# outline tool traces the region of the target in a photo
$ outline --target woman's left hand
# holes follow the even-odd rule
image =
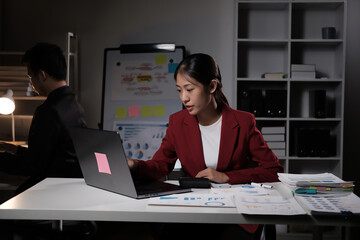
[[[224,183],[229,182],[230,179],[229,178],[226,174],[215,170],[211,168],[207,168],[197,173],[196,177],[201,178],[206,178],[214,182],[220,183]]]

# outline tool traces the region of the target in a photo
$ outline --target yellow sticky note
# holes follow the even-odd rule
[[[144,117],[151,117],[153,113],[152,112],[152,106],[142,106],[141,109],[141,116]]]
[[[167,63],[167,62],[166,58],[167,59],[165,54],[159,54],[161,55],[156,55],[155,60],[156,64],[159,65],[163,65]]]
[[[115,116],[117,118],[126,118],[127,116],[127,108],[125,107],[118,107],[117,109],[116,107]]]
[[[155,105],[154,108],[154,116],[165,116],[165,106],[163,105]]]

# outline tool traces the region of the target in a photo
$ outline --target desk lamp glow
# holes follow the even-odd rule
[[[15,109],[15,102],[13,98],[13,91],[10,89],[9,88],[1,98],[0,96],[0,114],[6,115],[11,114],[12,120],[12,141],[15,141],[15,126],[14,115],[13,113]]]

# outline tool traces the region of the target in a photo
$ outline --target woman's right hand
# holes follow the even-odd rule
[[[138,160],[134,159],[127,158],[127,162],[130,169],[131,170],[136,170],[138,166]]]

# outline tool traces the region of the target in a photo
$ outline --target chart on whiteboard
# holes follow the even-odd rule
[[[162,54],[158,54],[151,59],[144,61],[117,61],[111,70],[113,70],[112,77],[113,75],[112,90],[112,100],[136,100],[140,99],[144,100],[165,99],[174,99],[178,98],[174,81],[173,72],[177,65],[172,59],[168,60],[166,55]]]
[[[159,148],[161,144],[162,140],[166,133],[167,124],[163,123],[145,122],[128,123],[120,122],[115,122],[114,126],[114,130],[119,132],[122,140],[126,156],[130,158],[142,160],[150,160]]]

